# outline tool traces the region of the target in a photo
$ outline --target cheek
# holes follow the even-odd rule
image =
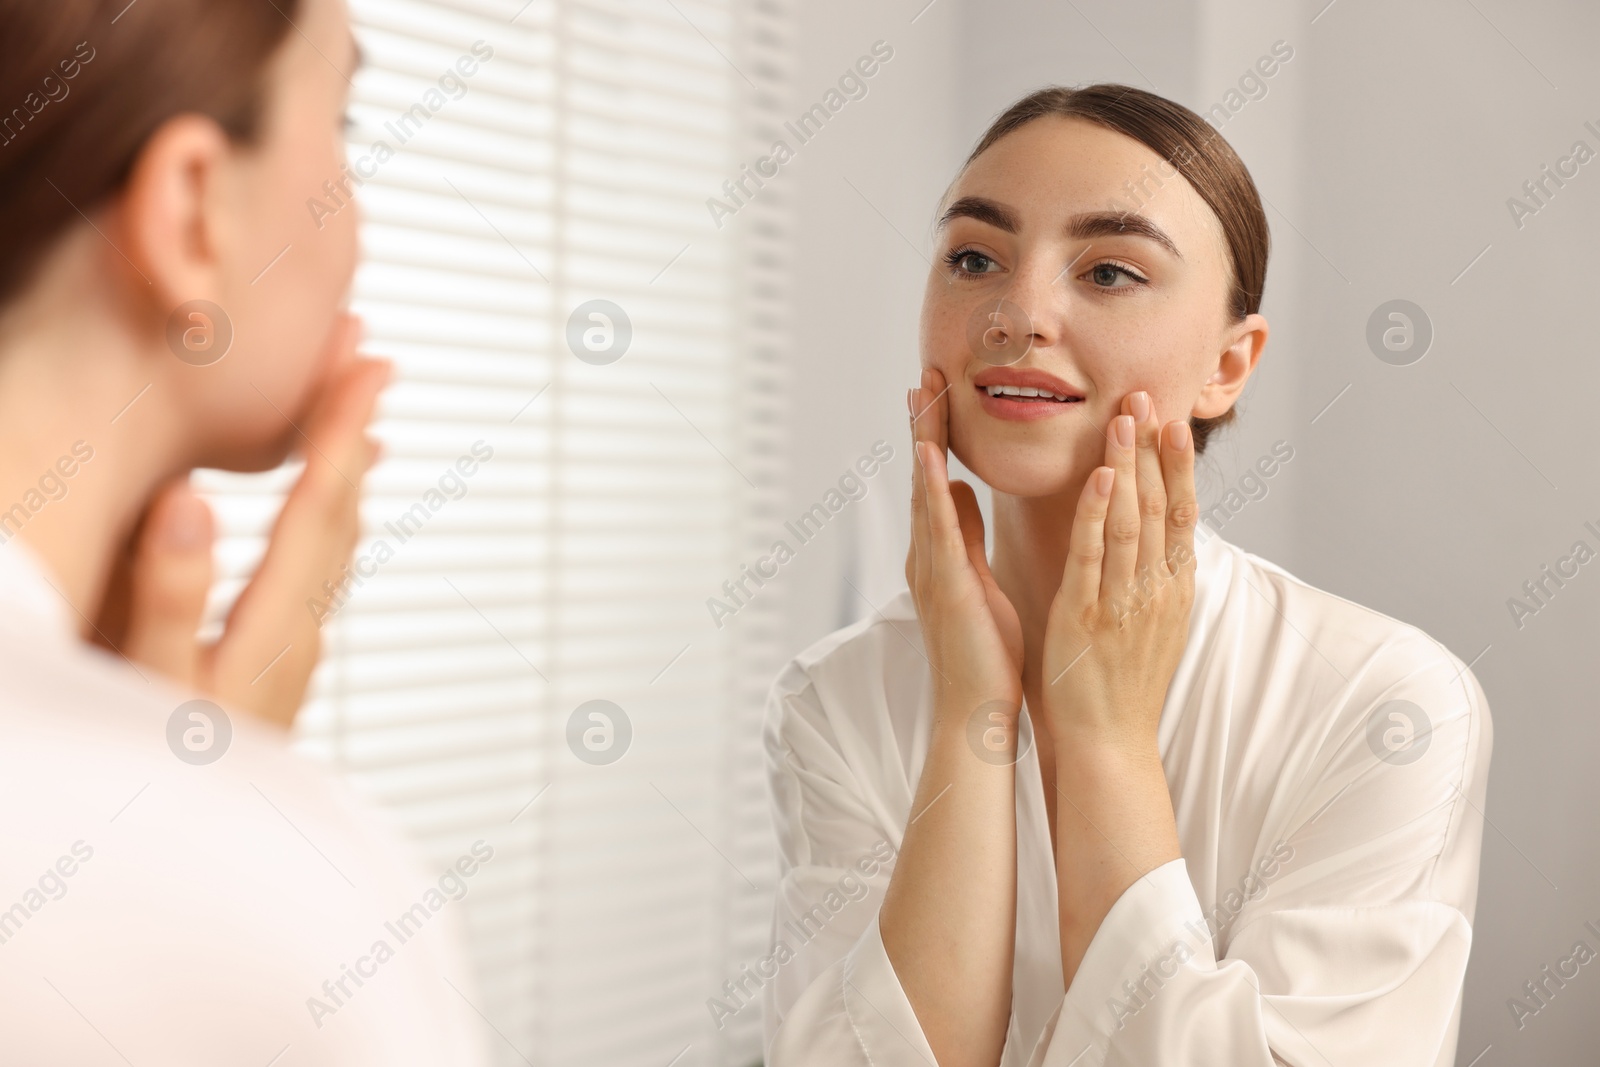
[[[947,285],[941,277],[931,279],[925,295],[921,322],[920,355],[921,366],[939,370],[949,385],[971,391],[966,385],[967,379],[990,364],[1005,365],[1016,361],[1004,358],[1010,349],[986,350],[985,331],[995,329],[994,320],[1000,292],[993,286],[972,287]],[[999,336],[1017,338],[1018,332],[1001,328]],[[1002,320],[1009,325],[1015,321],[1008,317]]]
[[[1080,335],[1079,351],[1086,369],[1106,402],[1117,407],[1125,394],[1142,389],[1150,393],[1162,422],[1186,416],[1198,389],[1215,368],[1216,324],[1205,317],[1176,313],[1181,309],[1173,308],[1174,314],[1146,313],[1134,324],[1117,321],[1102,321]]]
[[[274,270],[286,267],[273,294],[273,306],[261,308],[263,336],[272,336],[280,361],[279,381],[297,380],[310,384],[323,354],[324,341],[349,288],[358,259],[359,188],[341,167],[346,162],[342,147],[331,137],[303,145],[305,150],[282,179],[284,187],[297,191],[282,208],[288,215],[283,224],[297,236],[292,249]]]
[[[304,136],[282,153],[283,163],[266,169],[254,183],[252,250],[237,279],[236,296],[229,310],[235,321],[235,348],[219,368],[231,377],[210,402],[215,411],[229,413],[217,434],[240,444],[271,439],[281,430],[286,415],[299,421],[324,370],[328,336],[349,284],[357,256],[358,212],[354,202],[339,191],[340,206],[322,186],[331,180],[337,190],[342,158],[331,135],[319,143]],[[320,227],[307,201],[328,207],[333,213],[320,213]]]
[[[920,359],[922,367],[941,370],[948,379],[965,365],[965,353],[960,341],[959,326],[959,309],[941,280],[932,279],[926,292],[921,316]]]
[[[296,158],[293,171],[283,177],[286,187],[304,191],[286,206],[292,216],[285,222],[301,235],[309,252],[302,265],[312,284],[341,293],[348,285],[356,264],[360,186],[348,162],[342,143],[334,137],[313,139]]]

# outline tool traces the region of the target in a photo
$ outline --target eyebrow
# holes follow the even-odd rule
[[[1135,236],[1146,238],[1163,247],[1175,257],[1182,260],[1182,255],[1168,234],[1150,218],[1135,212],[1084,212],[1073,216],[1068,221],[1067,233],[1075,239],[1088,239],[1098,237]],[[956,200],[941,216],[937,227],[942,229],[956,218],[972,218],[1012,234],[1020,232],[1020,222],[1015,212],[1004,205],[984,197],[968,196]]]

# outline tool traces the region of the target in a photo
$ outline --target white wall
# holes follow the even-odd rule
[[[1313,90],[1305,140],[1309,194],[1304,229],[1351,280],[1308,271],[1299,296],[1306,314],[1304,411],[1352,383],[1351,390],[1316,426],[1297,476],[1311,491],[1297,499],[1290,566],[1313,582],[1422,627],[1467,660],[1488,649],[1473,668],[1491,700],[1495,732],[1478,914],[1458,1063],[1465,1065],[1492,1043],[1480,1065],[1596,1062],[1600,976],[1589,967],[1518,1030],[1506,1002],[1581,939],[1600,951],[1584,920],[1600,920],[1600,814],[1594,765],[1600,733],[1594,693],[1600,567],[1588,566],[1520,631],[1505,603],[1580,538],[1600,544],[1581,524],[1600,521],[1592,436],[1599,370],[1594,359],[1595,238],[1600,234],[1600,163],[1591,163],[1519,231],[1505,201],[1582,137],[1597,151],[1600,101],[1592,53],[1600,12],[1575,0],[1521,3],[1414,1],[1382,7],[1342,2],[1317,21],[1310,53]],[[1391,367],[1370,356],[1361,334],[1375,305],[1400,296],[1426,309],[1437,331],[1432,351],[1412,367]]]
[[[877,606],[896,591],[905,553],[910,473],[904,395],[918,375],[917,324],[933,208],[970,144],[962,117],[962,84],[951,66],[961,30],[958,3],[941,0],[913,23],[922,0],[914,6],[810,0],[801,9],[802,63],[795,94],[802,103],[815,100],[880,39],[895,51],[869,83],[869,95],[842,110],[796,160],[800,243],[796,251],[797,337],[791,416],[791,516],[811,506],[874,441],[884,439],[895,449],[895,459],[869,482],[868,494],[808,544],[786,568],[790,639],[796,649],[872,608],[841,580],[847,575]],[[852,564],[852,549],[863,540],[879,547],[879,564]]]

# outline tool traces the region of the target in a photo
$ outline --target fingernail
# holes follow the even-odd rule
[[[913,390],[909,388],[906,392],[906,404],[908,415],[914,415],[913,398]]]
[[[1114,468],[1104,467],[1099,467],[1092,477],[1096,493],[1102,497],[1109,497],[1114,480],[1115,474]]]
[[[1188,446],[1190,439],[1190,428],[1186,422],[1176,421],[1169,425],[1168,436],[1169,447],[1176,451],[1181,451]]]
[[[1130,400],[1131,413],[1136,422],[1143,423],[1150,415],[1150,401],[1147,393],[1143,391],[1132,393]]]
[[[1125,449],[1133,447],[1134,441],[1134,420],[1131,416],[1124,415],[1116,417],[1114,431],[1120,446]]]
[[[209,510],[203,502],[189,490],[185,490],[167,501],[163,511],[159,533],[160,543],[163,548],[180,552],[192,551],[208,544],[210,531]]]

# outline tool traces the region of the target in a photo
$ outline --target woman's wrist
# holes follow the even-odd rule
[[[1093,772],[1099,767],[1131,769],[1147,763],[1161,764],[1158,737],[1159,705],[1153,713],[1143,711],[1129,713],[1120,711],[1091,715],[1072,713],[1054,707],[1046,699],[1043,718],[1053,740],[1058,769]],[[1069,759],[1082,766],[1068,766],[1062,762]]]
[[[935,695],[931,747],[936,750],[973,756],[990,765],[1005,765],[1015,762],[1020,740],[1021,703],[1018,698],[957,691],[953,688]]]
[[[1058,784],[1076,801],[1080,794],[1093,798],[1108,793],[1114,795],[1128,789],[1148,786],[1159,780],[1165,793],[1165,774],[1158,745],[1153,737],[1148,740],[1079,731],[1065,736],[1053,732],[1055,770]]]
[[[1121,884],[1131,881],[1181,855],[1168,785],[1158,746],[1152,736],[1147,743],[1130,743],[1121,739],[1082,735],[1055,739],[1054,761],[1059,807],[1058,834],[1064,855],[1083,857],[1083,848],[1094,854],[1108,841],[1115,842],[1116,858],[1123,862],[1110,865],[1116,872],[1112,880]],[[1068,835],[1077,838],[1074,844],[1067,844]]]

